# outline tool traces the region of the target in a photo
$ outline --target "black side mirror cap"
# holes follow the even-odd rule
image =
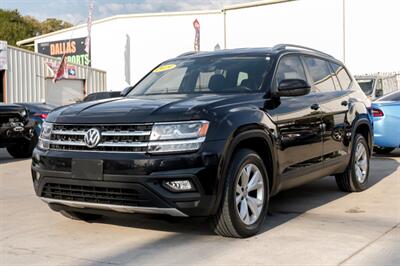
[[[307,81],[300,79],[285,79],[280,82],[278,88],[278,93],[277,91],[278,96],[288,97],[293,96],[303,96],[309,94],[311,90],[311,86],[310,85]]]
[[[120,94],[121,97],[124,97],[128,95],[132,88],[133,87],[128,87],[124,89],[123,89]]]

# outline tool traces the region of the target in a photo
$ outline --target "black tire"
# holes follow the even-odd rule
[[[86,213],[67,211],[60,211],[60,212],[63,216],[73,220],[79,220],[88,221],[92,221],[97,220],[102,218],[102,215],[96,214]]]
[[[212,225],[215,233],[222,236],[228,237],[241,238],[253,236],[260,230],[264,222],[267,213],[269,200],[269,190],[268,175],[263,161],[257,153],[248,149],[240,149],[233,156],[233,158],[230,163],[225,183],[225,187],[219,209],[216,214],[212,218]],[[254,223],[250,225],[246,225],[241,219],[237,210],[236,199],[236,186],[242,170],[249,163],[253,164],[258,168],[262,175],[264,195],[263,196],[263,205],[260,214]]]
[[[359,192],[365,190],[368,186],[368,180],[370,167],[370,163],[369,161],[370,157],[370,153],[367,142],[361,134],[357,134],[354,139],[353,142],[351,156],[349,164],[345,172],[342,173],[335,176],[337,185],[339,189],[345,192]],[[355,171],[356,157],[355,152],[356,154],[356,149],[359,144],[361,144],[364,146],[367,156],[367,165],[366,176],[365,180],[361,183],[357,179]]]
[[[32,138],[32,140],[31,141],[25,140],[25,139],[16,144],[13,144],[7,147],[7,150],[9,154],[15,158],[19,159],[24,158],[30,158],[32,155],[32,153],[36,145],[36,138]]]
[[[387,154],[395,150],[395,148],[388,148],[375,146],[374,148],[374,152],[378,154]]]

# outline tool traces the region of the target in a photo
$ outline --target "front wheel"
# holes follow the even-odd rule
[[[381,147],[375,146],[374,148],[374,152],[378,154],[387,154],[393,151],[394,150],[396,149],[394,148]]]
[[[347,192],[359,192],[364,190],[367,188],[369,173],[370,158],[369,149],[367,142],[361,134],[357,134],[354,139],[350,161],[348,166],[345,172],[340,174],[336,175],[336,182],[340,190]]]
[[[31,141],[25,140],[25,139],[16,144],[13,144],[7,147],[7,150],[9,154],[15,158],[19,158],[17,159],[24,158],[28,158],[32,156],[32,153],[36,145],[36,139],[32,138]]]
[[[220,207],[217,213],[213,218],[213,226],[216,233],[223,236],[240,238],[247,237],[254,235],[260,230],[264,222],[268,206],[269,198],[269,187],[267,171],[262,160],[256,152],[246,149],[242,149],[235,153],[229,167],[228,174],[225,185],[224,194]]]

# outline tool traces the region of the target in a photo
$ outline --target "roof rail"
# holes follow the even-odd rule
[[[303,46],[291,44],[278,44],[274,46],[273,46],[272,50],[280,50],[287,49],[289,47],[297,48],[305,50],[311,51],[327,56],[331,58],[335,58],[331,55],[318,50],[311,48]]]
[[[182,57],[191,55],[199,53],[200,52],[194,51],[188,51],[190,52],[186,52],[184,53],[179,55],[178,57]]]

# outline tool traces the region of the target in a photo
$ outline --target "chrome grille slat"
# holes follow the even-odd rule
[[[52,134],[59,135],[77,135],[84,136],[86,132],[84,131],[65,131],[59,130],[56,130],[52,131]]]
[[[152,124],[122,125],[69,125],[55,124],[52,133],[50,141],[49,140],[50,149],[55,150],[82,151],[122,152],[138,152],[142,153],[146,151],[150,138],[152,128]],[[99,130],[101,134],[101,139],[98,145],[94,148],[89,148],[84,141],[84,137],[87,131],[92,128],[95,128]]]
[[[108,131],[106,132],[102,132],[101,135],[104,136],[149,136],[151,133],[151,131],[144,131],[130,132],[120,131],[122,132],[114,131]]]

